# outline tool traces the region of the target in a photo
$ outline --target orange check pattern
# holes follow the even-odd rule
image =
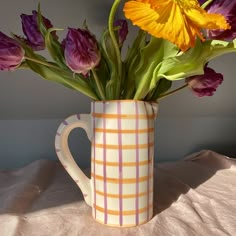
[[[113,226],[125,227],[138,225],[143,223],[149,221],[153,213],[153,170],[154,148],[154,125],[157,114],[157,104],[148,102],[129,100],[121,101],[101,101],[92,103],[92,120],[93,134],[91,151],[92,159],[91,173],[93,214],[94,218],[101,223]]]

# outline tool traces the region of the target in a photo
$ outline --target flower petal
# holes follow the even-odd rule
[[[231,28],[226,30],[207,30],[207,34],[208,38],[213,39],[224,40],[228,41],[233,40],[236,36],[236,0],[226,0],[222,1],[214,1],[205,9],[210,13],[215,13],[223,15],[226,19],[229,24],[230,24]]]
[[[222,83],[223,79],[223,75],[220,73],[215,72],[213,69],[206,66],[205,66],[203,75],[198,75],[186,78],[186,82],[193,93],[195,95],[198,97],[208,96],[212,96],[220,84]]]
[[[14,70],[20,65],[24,58],[24,49],[19,45],[17,41],[12,38],[9,37],[0,31],[0,70],[8,71],[12,71]]]
[[[133,22],[133,24],[139,26],[143,30],[156,37],[166,39],[175,44],[183,51],[185,51],[191,47],[195,46],[196,36],[199,36],[203,41],[203,37],[201,34],[201,28],[214,29],[226,29],[230,28],[226,21],[224,17],[218,14],[209,14],[204,10],[200,6],[197,0],[136,0],[132,0],[125,3],[124,10],[125,16]]]
[[[88,30],[80,29],[69,28],[68,31],[66,38],[64,39],[62,44],[64,49],[64,52],[66,63],[71,70],[76,73],[81,73],[86,76],[89,71],[90,70],[98,65],[100,61],[101,57],[97,42],[95,38]]]

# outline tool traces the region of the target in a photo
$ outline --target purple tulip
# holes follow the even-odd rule
[[[205,66],[204,70],[204,74],[202,75],[193,76],[186,79],[186,82],[189,86],[194,94],[198,97],[208,96],[212,96],[216,90],[218,86],[222,83],[223,79],[223,75],[220,73],[216,73],[213,69],[206,66]]]
[[[118,20],[114,22],[114,26],[118,27],[116,26],[121,27],[118,30],[118,39],[119,45],[121,45],[122,46],[124,42],[125,41],[128,34],[128,24],[126,20],[118,19],[120,20]]]
[[[0,32],[0,70],[9,71],[15,70],[21,63],[24,57],[24,51],[22,47],[17,43],[17,41]]]
[[[36,51],[43,50],[45,47],[44,37],[42,35],[39,29],[38,24],[38,14],[35,10],[31,12],[34,14],[30,15],[22,14],[21,16],[22,24],[22,28],[24,33],[26,37],[26,42],[32,49]],[[43,24],[44,23],[46,28],[49,29],[53,27],[53,26],[50,21],[46,18],[42,16],[43,20]],[[54,31],[52,34],[56,39],[57,37]]]
[[[223,15],[226,19],[229,24],[230,24],[231,28],[232,29],[224,30],[208,30],[206,31],[207,35],[208,38],[213,39],[224,40],[229,41],[235,38],[236,38],[236,0],[213,0],[213,2],[205,9],[209,12],[207,13],[219,14]],[[199,1],[202,2],[206,2],[204,1]]]
[[[205,0],[198,0],[199,4],[201,5],[207,1]]]
[[[62,43],[64,50],[64,54],[67,66],[74,72],[77,73],[81,73],[86,76],[89,71],[90,70],[98,65],[101,57],[99,49],[98,44],[94,36],[87,30],[81,29],[77,29],[69,28],[68,31],[66,38],[64,39]]]

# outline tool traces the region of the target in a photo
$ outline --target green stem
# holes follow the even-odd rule
[[[135,90],[134,92],[134,87],[127,86],[128,91],[127,91],[125,95],[125,99],[133,99],[134,95]]]
[[[202,3],[201,8],[205,9],[213,0],[210,0],[206,1],[203,5]]]
[[[118,70],[118,82],[116,90],[116,96],[119,96],[120,88],[121,84],[122,68],[121,58],[120,49],[118,43],[117,43],[115,35],[113,26],[114,24],[114,20],[115,14],[121,1],[122,0],[115,0],[112,6],[109,17],[108,24],[108,28],[112,43],[115,50],[117,62]]]
[[[184,84],[184,85],[176,89],[164,94],[160,96],[159,96],[157,100],[160,100],[169,96],[176,93],[185,88],[188,87],[188,84]]]
[[[102,100],[106,100],[106,97],[105,96],[103,87],[102,87],[96,72],[94,69],[91,69],[92,73],[96,83],[99,93],[99,94],[102,99]]]
[[[55,69],[59,71],[64,72],[64,70],[56,66],[55,66],[52,64],[45,61],[39,60],[34,58],[30,58],[26,56],[24,56],[25,59],[30,61],[35,62],[39,64],[44,65],[51,68]]]

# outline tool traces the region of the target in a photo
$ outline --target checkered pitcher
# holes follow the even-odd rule
[[[68,117],[58,128],[55,141],[56,152],[60,161],[66,170],[80,188],[84,196],[86,203],[92,207],[92,213],[95,220],[106,225],[120,227],[129,227],[142,224],[150,220],[153,214],[153,170],[154,148],[154,126],[158,108],[158,104],[154,102],[139,101],[133,100],[113,100],[109,101],[96,101],[91,103],[91,114],[79,114]],[[87,178],[75,162],[68,147],[68,136],[73,129],[78,127],[83,128],[86,132],[88,137],[91,142],[91,178]]]

